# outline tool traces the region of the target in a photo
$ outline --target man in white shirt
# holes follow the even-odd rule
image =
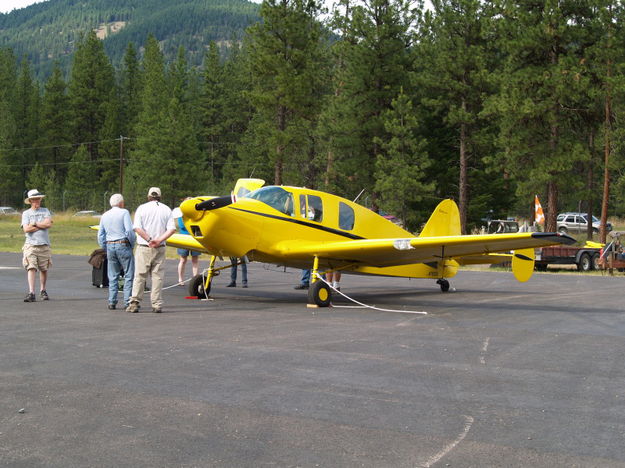
[[[143,295],[148,274],[150,274],[152,282],[151,295],[152,312],[161,313],[163,304],[162,295],[162,290],[164,279],[164,266],[166,250],[165,241],[176,231],[171,209],[166,205],[160,202],[161,196],[161,190],[157,187],[151,187],[148,192],[148,202],[139,206],[135,212],[134,229],[137,235],[137,248],[135,254],[135,274],[133,282],[132,295],[126,311],[130,313],[138,313]]]
[[[108,263],[107,275],[109,280],[108,310],[115,310],[118,300],[118,279],[122,271],[124,276],[124,288],[123,292],[125,308],[129,305],[134,275],[134,266],[133,249],[136,237],[130,215],[124,204],[124,199],[121,194],[115,193],[110,198],[111,209],[104,213],[100,220],[98,236],[98,241],[101,247],[106,250]]]
[[[52,263],[51,258],[50,243],[48,231],[52,224],[52,215],[48,209],[41,207],[42,200],[45,196],[36,189],[28,190],[27,198],[24,201],[25,204],[31,204],[31,208],[25,211],[22,215],[22,221],[21,225],[26,238],[23,248],[23,265],[27,272],[27,276],[29,291],[23,302],[35,302],[35,291],[36,271],[39,270],[40,284],[40,298],[43,300],[49,300],[46,288],[49,267]]]

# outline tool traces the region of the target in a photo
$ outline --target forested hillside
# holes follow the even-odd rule
[[[54,62],[58,60],[63,68],[69,69],[73,53],[82,35],[91,30],[96,30],[99,38],[103,39],[106,52],[114,65],[119,64],[128,43],[142,44],[149,33],[153,34],[159,41],[166,59],[173,60],[180,45],[187,50],[190,64],[200,65],[207,45],[211,40],[221,44],[233,40],[240,40],[246,27],[257,20],[259,5],[245,0],[88,0],[51,0],[6,14],[0,14],[0,47],[10,47],[18,57],[27,57],[36,76],[48,77]]]
[[[193,2],[94,0],[87,5],[116,3],[117,11],[97,18],[98,22],[125,21],[139,11],[156,21],[125,41],[120,63],[94,31],[77,41],[68,74],[57,66],[44,80],[34,76],[35,59],[22,61],[20,49],[0,48],[0,203],[20,206],[27,187],[46,191],[51,208],[103,209],[109,194],[122,190],[131,209],[144,199],[146,187],[160,186],[168,203],[176,205],[184,195],[228,193],[237,177],[260,177],[271,183],[301,185],[328,190],[366,205],[401,217],[416,232],[440,199],[451,197],[458,201],[465,233],[487,216],[530,216],[535,193],[539,195],[547,214],[547,230],[555,230],[558,211],[590,211],[601,217],[625,214],[625,165],[623,139],[625,128],[625,14],[621,0],[539,0],[531,2],[507,0],[433,0],[432,12],[404,0],[341,1],[328,23],[321,24],[320,4],[307,0],[266,0],[260,7],[260,20],[247,28],[241,41],[218,43],[198,34],[196,47],[205,51],[197,68],[198,53],[181,46],[171,58],[170,47],[161,40],[158,17],[169,17],[173,25]],[[38,14],[21,22],[34,21],[31,31],[47,25]],[[70,0],[52,0],[58,16]],[[132,30],[129,24],[113,37],[120,41]],[[32,7],[45,14],[44,4]]]

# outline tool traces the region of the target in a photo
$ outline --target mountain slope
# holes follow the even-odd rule
[[[119,63],[129,42],[133,42],[138,47],[143,45],[150,32],[160,41],[167,60],[174,58],[179,46],[183,46],[188,50],[191,64],[200,64],[209,41],[222,42],[240,38],[248,25],[258,20],[259,5],[243,0],[49,0],[6,14],[0,14],[0,47],[10,47],[18,57],[27,56],[35,72],[39,76],[47,75],[55,60],[68,67],[76,44],[85,31],[95,29],[104,41],[107,52],[114,63]]]

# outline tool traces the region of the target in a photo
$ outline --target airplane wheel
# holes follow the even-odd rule
[[[322,281],[317,281],[310,284],[308,292],[308,302],[311,304],[315,304],[320,307],[329,307],[331,300],[331,290],[327,284]]]
[[[437,279],[437,284],[439,284],[442,292],[448,292],[450,288],[450,284],[448,280],[443,279],[439,279],[438,281]]]
[[[201,275],[196,275],[190,280],[188,288],[188,292],[190,296],[196,296],[199,298],[204,298],[209,296],[211,283],[205,292],[204,288],[204,284],[205,276]]]

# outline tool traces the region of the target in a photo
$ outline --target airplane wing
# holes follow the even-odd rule
[[[377,267],[384,267],[409,264],[434,262],[446,258],[453,258],[462,263],[465,258],[467,263],[491,263],[494,258],[489,261],[479,262],[487,259],[486,254],[507,252],[514,250],[533,248],[557,244],[573,244],[576,240],[566,234],[534,232],[535,233],[525,233],[428,237],[419,237],[399,239],[369,239],[332,242],[304,243],[296,240],[284,241],[277,246],[281,254],[287,257],[296,258],[313,255],[323,258],[338,260],[353,263],[360,263]]]
[[[207,250],[196,240],[192,236],[183,234],[175,233],[166,241],[166,245],[177,248],[180,248],[188,250],[197,251],[203,253],[207,253]],[[99,225],[92,225],[88,227],[93,230],[99,230]]]
[[[190,235],[186,234],[175,233],[167,239],[166,244],[167,246],[206,253],[208,252],[205,247],[196,240]]]

